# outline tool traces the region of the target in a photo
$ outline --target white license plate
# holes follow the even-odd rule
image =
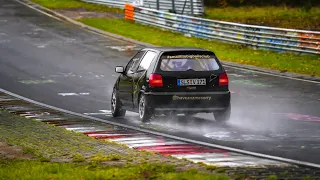
[[[206,85],[206,79],[204,78],[202,79],[178,79],[177,85],[179,86],[183,86],[196,85]]]

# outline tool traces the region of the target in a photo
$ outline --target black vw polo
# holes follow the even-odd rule
[[[144,122],[149,121],[152,116],[156,114],[165,114],[165,115],[182,113],[186,115],[194,114],[202,112],[209,113],[213,113],[215,120],[220,121],[225,121],[229,120],[231,112],[230,95],[228,77],[223,67],[213,52],[205,49],[180,47],[157,47],[153,48],[145,48],[140,50],[128,63],[126,67],[117,66],[115,71],[120,74],[114,86],[111,101],[111,109],[113,117],[125,116],[126,110],[134,111],[139,113],[139,118]]]

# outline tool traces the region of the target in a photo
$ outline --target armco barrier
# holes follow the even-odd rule
[[[144,3],[140,6],[146,8],[155,9],[166,12],[170,12],[168,11],[174,9],[178,14],[197,15],[202,15],[204,12],[204,8],[202,0],[140,0]],[[134,1],[141,1],[139,0],[84,0],[82,1],[93,3],[106,5],[123,9],[127,3],[131,3]]]
[[[268,27],[262,26],[257,26],[242,24],[211,20],[188,16],[164,12],[142,7],[139,7],[129,4],[125,6],[126,10],[126,19],[144,24],[155,26],[183,33],[188,36],[193,36],[208,39],[212,39],[235,43],[241,44],[257,48],[266,49],[270,49],[282,52],[283,51],[288,51],[313,54],[320,54],[320,32],[289,29]]]

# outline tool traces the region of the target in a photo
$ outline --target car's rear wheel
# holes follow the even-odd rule
[[[226,109],[218,111],[213,112],[215,120],[219,122],[225,122],[229,120],[231,115],[231,106],[229,103],[229,105]]]
[[[146,98],[144,94],[141,94],[139,101],[139,107],[138,105],[139,113],[139,117],[142,122],[149,122],[153,115],[153,112],[148,103],[149,103]]]
[[[121,117],[125,116],[126,112],[126,110],[122,108],[122,105],[118,95],[117,92],[116,88],[114,88],[112,93],[111,102],[111,112],[113,117]]]

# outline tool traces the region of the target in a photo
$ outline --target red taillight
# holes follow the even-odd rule
[[[228,86],[228,77],[226,73],[222,73],[224,74],[220,74],[219,79],[219,86]]]
[[[163,86],[162,76],[159,74],[151,74],[149,77],[149,83],[150,87],[159,87]]]

